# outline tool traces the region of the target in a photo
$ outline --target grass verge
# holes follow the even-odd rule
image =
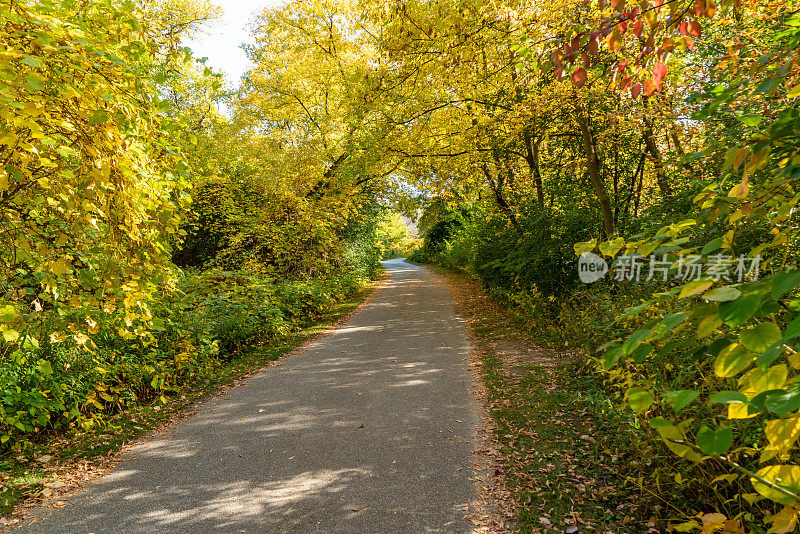
[[[185,385],[180,394],[169,399],[166,404],[156,403],[136,406],[109,418],[101,428],[87,432],[76,432],[52,436],[46,440],[36,444],[22,455],[0,457],[0,530],[18,524],[24,517],[26,511],[47,501],[58,507],[66,505],[59,498],[106,471],[115,463],[119,452],[134,441],[151,433],[159,432],[192,412],[191,407],[210,396],[220,394],[255,372],[264,368],[312,338],[323,334],[334,325],[346,319],[380,284],[379,280],[352,298],[338,303],[316,323],[286,339],[249,349],[221,364],[212,376],[206,376]]]
[[[526,533],[574,532],[660,532],[665,525],[661,515],[669,515],[668,505],[637,483],[640,459],[633,451],[636,442],[627,414],[618,411],[609,393],[584,356],[540,347],[533,341],[529,325],[517,319],[511,311],[498,305],[473,279],[436,268],[449,284],[460,312],[468,322],[474,345],[479,355],[502,468],[502,475],[515,511],[515,530]]]

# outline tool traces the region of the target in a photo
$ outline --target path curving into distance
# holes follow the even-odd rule
[[[383,262],[391,277],[346,324],[282,360],[283,365],[267,368],[225,394],[201,405],[197,413],[179,422],[165,434],[150,439],[129,450],[110,474],[94,481],[73,496],[65,508],[41,510],[14,533],[88,534],[195,533],[386,533],[471,532],[471,524],[464,517],[474,494],[470,461],[477,418],[469,391],[471,380],[466,357],[470,347],[463,322],[454,311],[449,292],[426,269],[397,260]]]

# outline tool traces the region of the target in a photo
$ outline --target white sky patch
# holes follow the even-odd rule
[[[285,4],[287,0],[209,0],[224,11],[221,18],[210,23],[207,28],[193,39],[186,41],[184,44],[192,49],[196,58],[208,57],[206,65],[225,74],[226,82],[234,87],[239,87],[242,75],[252,66],[240,45],[253,42],[248,26],[255,16],[267,8],[275,7]]]

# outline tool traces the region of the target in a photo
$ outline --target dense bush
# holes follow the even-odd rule
[[[565,213],[529,204],[520,215],[520,230],[511,225],[505,215],[478,207],[472,215],[464,216],[465,210],[448,214],[445,218],[433,224],[425,235],[422,247],[411,256],[412,260],[440,264],[448,268],[473,273],[491,290],[498,294],[534,292],[547,296],[565,293],[577,285],[577,262],[573,248],[575,235],[587,238],[593,234],[596,225],[594,212],[577,209]]]
[[[153,324],[150,334],[128,340],[113,328],[100,325],[93,339],[81,345],[48,341],[37,347],[29,346],[0,361],[0,452],[11,447],[19,448],[45,434],[76,427],[87,429],[102,423],[107,416],[133,405],[167,398],[189,383],[202,379],[237,352],[252,346],[284,338],[315,322],[338,301],[351,297],[363,287],[365,279],[351,275],[304,281],[278,281],[251,270],[229,271],[210,270],[181,275],[174,289],[153,305]]]

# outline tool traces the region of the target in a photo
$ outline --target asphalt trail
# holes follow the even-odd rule
[[[264,370],[222,396],[208,402],[164,434],[130,449],[110,474],[95,481],[74,495],[65,508],[42,510],[14,533],[117,534],[161,532],[192,533],[256,533],[313,532],[382,533],[471,532],[470,523],[463,518],[474,494],[469,463],[477,421],[469,391],[471,381],[466,360],[469,343],[462,320],[456,315],[447,289],[422,268],[395,259],[384,263],[392,278],[345,325],[283,360],[283,365]]]

